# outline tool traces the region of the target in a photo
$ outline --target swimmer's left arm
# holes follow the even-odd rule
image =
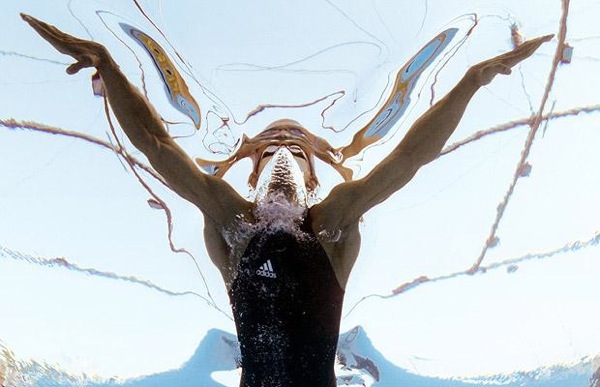
[[[360,217],[371,208],[380,203],[407,184],[421,167],[437,158],[444,145],[456,128],[470,100],[479,88],[490,83],[497,74],[510,74],[511,68],[534,53],[541,44],[550,40],[553,34],[525,42],[514,50],[472,66],[454,88],[415,122],[398,146],[387,157],[362,179],[342,184],[334,188],[326,199],[315,207],[314,213],[318,217],[317,226],[330,230],[339,230],[357,222]]]

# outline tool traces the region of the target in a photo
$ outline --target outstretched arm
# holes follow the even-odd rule
[[[541,44],[550,40],[554,35],[548,35],[525,42],[514,50],[472,66],[454,88],[415,122],[399,145],[365,177],[359,180],[342,184],[334,188],[328,197],[314,209],[314,213],[318,216],[317,227],[327,230],[341,230],[354,223],[368,210],[386,199],[409,182],[422,166],[432,161],[438,156],[444,145],[456,128],[470,100],[479,88],[490,83],[497,74],[511,74],[511,68],[534,53]]]
[[[64,33],[55,27],[22,13],[22,18],[41,36],[59,51],[76,59],[76,63],[67,68],[67,73],[74,74],[85,67],[95,67],[101,77],[108,100],[113,111],[123,130],[136,148],[144,153],[154,168],[161,174],[176,193],[196,205],[216,225],[226,226],[232,222],[237,215],[244,214],[249,210],[249,203],[235,192],[235,190],[224,181],[201,172],[183,150],[171,137],[166,130],[156,110],[139,90],[129,82],[105,47],[98,43],[80,39]]]

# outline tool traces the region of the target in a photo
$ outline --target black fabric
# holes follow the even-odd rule
[[[277,386],[328,387],[336,385],[334,365],[344,292],[338,283],[326,253],[313,234],[308,229],[306,220],[303,228],[304,233],[300,236],[281,231],[258,233],[250,242],[241,260],[236,277],[229,292],[241,348],[242,364],[242,374],[241,387],[273,387]]]

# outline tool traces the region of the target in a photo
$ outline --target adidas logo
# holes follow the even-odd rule
[[[257,268],[256,274],[257,274],[264,277],[271,278],[275,278],[277,277],[270,260],[267,260],[258,270]]]

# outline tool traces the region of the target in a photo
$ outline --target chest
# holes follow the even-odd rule
[[[291,322],[300,322],[322,316],[325,311],[338,310],[333,305],[341,305],[343,293],[326,253],[315,237],[309,234],[300,236],[280,232],[276,233],[257,235],[251,240],[237,267],[230,291],[230,296],[234,312],[254,316],[256,320],[272,319]]]
[[[334,275],[328,256],[319,242],[311,233],[299,232],[293,234],[283,231],[276,232],[266,231],[256,235],[249,241],[245,250],[241,257],[235,270],[236,281],[250,284],[258,283],[267,288],[289,288],[296,287],[305,288],[313,286],[315,282],[329,281]]]

